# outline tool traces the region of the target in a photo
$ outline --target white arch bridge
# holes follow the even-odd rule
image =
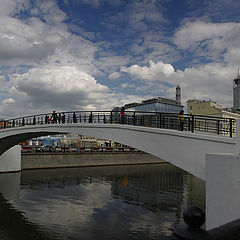
[[[66,112],[64,117],[59,113],[49,121],[50,114],[45,114],[30,116],[7,120],[2,123],[4,127],[0,132],[0,168],[4,168],[9,171],[21,170],[21,157],[19,151],[12,147],[25,140],[40,136],[57,134],[62,133],[71,133],[95,137],[110,140],[134,147],[145,152],[149,153],[185,170],[206,182],[207,198],[207,225],[209,228],[221,225],[226,222],[240,217],[240,211],[230,216],[226,211],[221,218],[212,213],[212,208],[215,213],[219,207],[221,209],[225,198],[223,198],[221,204],[216,204],[214,195],[221,195],[223,186],[216,184],[216,178],[220,182],[224,179],[231,182],[233,178],[237,181],[236,176],[240,175],[239,146],[239,135],[235,125],[239,126],[239,122],[235,123],[235,119],[229,119],[212,117],[187,115],[184,116],[185,128],[183,132],[178,130],[178,116],[174,114],[146,112],[125,112],[126,116],[121,118],[118,112],[87,112],[80,111],[76,112]],[[224,174],[225,166],[235,171],[234,176]],[[214,188],[216,190],[213,195],[212,191]],[[229,189],[229,185],[226,185],[226,189]],[[220,175],[218,171],[223,171]],[[240,186],[238,190],[240,194]]]

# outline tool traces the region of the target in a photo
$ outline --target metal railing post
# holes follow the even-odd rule
[[[230,134],[230,138],[232,138],[232,133],[233,133],[232,129],[233,131],[232,127],[233,129],[232,119],[230,119],[230,124],[229,128],[231,128],[229,130]],[[237,128],[236,131],[238,130]]]
[[[144,116],[140,115],[140,126],[143,126],[143,121],[142,117]]]
[[[89,121],[89,123],[92,123],[93,121],[93,116],[92,112],[90,112]]]
[[[45,118],[45,124],[48,124],[48,115],[46,113]]]
[[[188,131],[191,131],[191,120],[189,116],[188,119]]]
[[[192,115],[192,119],[191,128],[191,132],[194,133],[194,115]]]
[[[217,133],[219,136],[220,132],[220,122],[221,121],[217,120]]]
[[[159,128],[162,128],[162,113],[160,113],[159,116]]]
[[[134,111],[133,118],[133,125],[136,125],[136,115]]]

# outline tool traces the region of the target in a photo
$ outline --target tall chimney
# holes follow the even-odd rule
[[[176,103],[179,105],[181,105],[181,90],[179,85],[177,85],[176,88]]]
[[[236,111],[240,111],[240,79],[239,70],[238,68],[238,73],[237,77],[233,80],[233,109]]]

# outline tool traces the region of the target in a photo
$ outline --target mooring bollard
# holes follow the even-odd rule
[[[180,226],[175,229],[172,234],[171,239],[176,240],[209,240],[213,239],[211,235],[205,230],[201,228],[205,221],[205,215],[203,211],[199,208],[195,206],[188,206],[183,212],[183,216],[184,222],[188,225],[186,226]]]

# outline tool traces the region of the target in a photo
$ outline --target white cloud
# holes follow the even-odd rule
[[[146,84],[140,86],[140,82],[135,82],[137,92],[151,92],[152,96],[161,96],[175,99],[175,88],[178,83],[181,87],[182,91],[182,103],[185,104],[188,99],[194,98],[207,100],[211,99],[226,107],[232,107],[232,81],[235,76],[236,78],[237,69],[233,66],[215,63],[207,64],[185,69],[183,71],[179,70],[175,71],[171,65],[160,62],[156,64],[152,62],[149,67],[145,66],[141,67],[137,65],[134,65],[128,68],[122,66],[121,71],[136,76],[141,83],[145,82],[141,80],[151,80]],[[129,84],[122,84],[121,87],[127,87]],[[147,96],[143,97],[147,99]]]
[[[108,78],[112,80],[114,79],[118,79],[120,77],[120,73],[119,72],[115,72],[111,74],[110,74]]]
[[[129,3],[112,17],[107,18],[104,26],[109,32],[115,29],[119,30],[113,34],[119,34],[123,25],[126,36],[130,39],[134,34],[137,40],[123,43],[118,39],[109,42],[98,32],[84,32],[84,21],[74,27],[78,27],[78,35],[71,33],[69,26],[65,23],[66,15],[58,6],[56,0],[34,2],[26,0],[0,0],[1,7],[0,12],[0,65],[9,66],[17,72],[22,69],[19,74],[11,74],[9,70],[3,71],[0,80],[2,84],[2,91],[0,112],[10,114],[15,111],[19,113],[48,111],[53,108],[58,109],[68,107],[74,109],[109,109],[114,105],[124,104],[127,102],[154,96],[175,97],[175,84],[182,84],[183,97],[184,101],[190,98],[210,98],[225,104],[230,104],[232,97],[231,81],[240,65],[240,49],[239,45],[240,33],[240,23],[215,23],[199,21],[185,23],[176,31],[172,39],[176,46],[169,43],[169,38],[165,36],[162,27],[166,20],[156,5],[154,1],[136,1]],[[191,68],[189,67],[182,71],[174,70],[173,63],[180,59],[181,50],[190,55],[191,61],[198,64]],[[83,3],[90,4],[94,7],[100,7],[105,3],[111,4],[111,1],[95,0],[89,1],[73,2],[78,5]],[[105,85],[95,81],[98,77],[102,81],[110,82],[105,79],[115,80],[111,82],[113,95]],[[32,16],[26,19],[16,18],[22,10],[27,10]],[[124,96],[128,87],[138,95]],[[203,64],[201,60],[205,58],[214,62],[210,64]],[[159,28],[149,28],[149,23],[154,24],[159,23]],[[115,5],[124,4],[120,0],[112,1]],[[121,48],[127,46],[120,54],[116,50]],[[26,64],[31,65],[32,69],[26,69]],[[7,73],[10,80],[5,79]],[[95,40],[101,36],[101,41]],[[73,20],[71,28],[75,24]]]
[[[212,23],[200,21],[194,22],[188,22],[175,32],[173,39],[174,43],[181,48],[187,50],[191,50],[195,54],[196,59],[198,56],[208,58],[214,61],[222,61],[223,56],[226,63],[230,63],[236,65],[240,65],[239,43],[238,39],[240,38],[240,23],[228,22],[230,23]]]
[[[12,98],[7,98],[9,99],[5,99],[1,102],[4,104],[8,104],[15,103],[15,100]]]
[[[63,24],[56,27],[53,26],[48,23],[41,21],[40,18],[32,17],[25,21],[19,19],[11,16],[11,9],[8,9],[9,5],[4,5],[6,11],[9,11],[8,14],[0,14],[0,19],[1,23],[0,28],[0,63],[9,64],[9,65],[16,64],[28,64],[39,63],[43,60],[47,60],[48,57],[54,54],[56,48],[66,39],[70,34],[65,31],[65,25]],[[54,5],[49,5],[48,11],[52,13],[51,9],[56,9]],[[53,10],[55,14],[51,14],[54,16],[60,13],[56,10]],[[10,0],[11,5],[12,7],[14,2]],[[62,17],[59,21],[63,20]],[[50,14],[45,14],[46,16]]]
[[[46,1],[41,1],[37,2],[36,6],[32,9],[31,10],[31,14],[39,16],[40,14],[48,24],[53,24],[55,25],[63,22],[66,18],[66,14],[61,10],[59,8],[57,4],[57,1],[53,0],[52,1],[48,1],[44,0]]]
[[[48,109],[63,110],[106,110],[106,109],[110,110],[115,101],[111,102],[108,100],[113,97],[109,92],[108,87],[98,83],[92,76],[79,70],[76,66],[49,66],[30,69],[27,73],[21,74],[14,74],[10,76],[11,84],[8,89],[9,99],[4,101],[0,108],[0,112],[3,112],[8,115],[19,115],[29,113],[50,111]],[[10,99],[14,98],[15,102]],[[10,108],[8,103],[11,103]]]
[[[225,37],[232,33],[234,31],[239,31],[240,27],[240,23],[210,23],[199,21],[195,21],[197,22],[188,22],[177,31],[174,36],[174,43],[181,47],[182,48],[187,48],[191,45],[197,42],[203,41],[203,40],[221,37]]]
[[[174,69],[172,65],[170,64],[166,64],[160,61],[161,62],[154,63],[154,62],[150,60],[149,62],[149,66],[150,67],[146,66],[141,67],[137,65],[133,65],[129,67],[122,67],[120,71],[125,72],[135,76],[139,78],[139,79],[143,79],[153,81],[160,81],[162,76],[166,75],[167,76],[173,73],[174,71]]]
[[[236,69],[233,67],[228,66],[228,67],[221,64],[205,64],[207,65],[200,66],[193,68],[187,68],[183,71],[178,70],[173,74],[171,76],[171,81],[181,85],[182,93],[182,99],[184,104],[189,99],[198,98],[196,99],[207,100],[211,99],[226,107],[232,107],[232,81],[235,76],[236,78]],[[168,88],[168,95],[173,97],[175,93],[175,88]],[[166,83],[169,79],[165,78]]]
[[[121,88],[136,88],[136,86],[134,84],[124,83],[122,85],[121,83]]]

